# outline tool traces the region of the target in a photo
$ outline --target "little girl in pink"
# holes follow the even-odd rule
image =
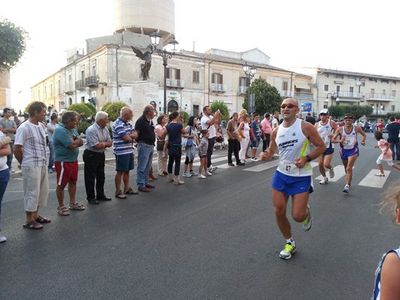
[[[384,139],[381,131],[376,131],[375,133],[375,137],[378,142],[375,148],[380,148],[381,152],[381,153],[376,162],[378,166],[379,171],[380,172],[374,175],[379,176],[385,176],[384,170],[383,167],[383,161],[385,161],[389,166],[394,168],[400,171],[400,166],[394,163],[392,159],[392,152],[389,146],[389,143]]]

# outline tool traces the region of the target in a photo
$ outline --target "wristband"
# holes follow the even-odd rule
[[[308,155],[306,155],[307,162],[313,161],[312,160],[312,158]]]

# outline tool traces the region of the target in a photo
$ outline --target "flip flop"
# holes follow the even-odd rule
[[[42,224],[46,224],[51,223],[51,220],[47,218],[40,216],[39,215],[36,219],[36,222]]]
[[[33,230],[39,230],[43,229],[43,225],[40,224],[34,221],[27,223],[23,225],[23,228]]]
[[[138,194],[138,191],[135,191],[131,188],[130,188],[125,192],[124,193],[124,194],[133,195],[134,194]]]

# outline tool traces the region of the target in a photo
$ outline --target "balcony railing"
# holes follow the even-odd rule
[[[93,87],[97,87],[99,83],[99,80],[98,76],[88,76],[90,77],[86,77],[85,82],[86,86]]]
[[[241,95],[246,94],[247,90],[248,90],[249,86],[239,86],[239,95]]]
[[[294,98],[297,98],[295,99],[305,101],[309,101],[313,100],[313,94],[311,93],[303,93],[305,92],[301,93],[295,92],[294,94]]]
[[[356,99],[360,99],[362,98],[362,94],[361,93],[351,92],[347,92],[342,91],[334,93],[335,97],[341,98]]]
[[[167,87],[180,88],[184,88],[184,80],[174,79],[166,79],[166,85]]]
[[[365,96],[365,100],[368,101],[388,101],[386,102],[392,101],[396,98],[395,97],[391,95],[382,94],[378,94],[372,93],[370,94],[366,94]]]
[[[75,82],[75,87],[77,90],[81,90],[86,88],[85,80],[79,80]]]
[[[219,92],[223,93],[226,92],[226,88],[224,84],[216,84],[212,83],[210,86],[210,91],[213,92]]]

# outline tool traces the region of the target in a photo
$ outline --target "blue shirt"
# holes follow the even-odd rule
[[[167,128],[168,136],[168,140],[169,144],[177,146],[182,144],[182,133],[183,125],[179,123],[170,123],[165,127]]]
[[[258,141],[261,137],[261,129],[258,122],[257,121],[253,121],[251,124],[252,129],[255,136]]]
[[[113,140],[114,154],[116,155],[120,155],[129,154],[133,153],[133,143],[131,142],[127,142],[122,139],[123,136],[131,134],[134,130],[134,129],[131,123],[125,121],[120,118],[118,118],[113,124],[112,130],[113,136]]]
[[[79,148],[71,149],[68,147],[73,143],[74,138],[78,137],[78,133],[76,129],[69,129],[65,128],[63,124],[57,124],[57,125],[53,134],[53,141],[55,152],[55,161],[72,162],[76,162],[79,152]]]
[[[86,149],[91,151],[100,153],[104,153],[105,149],[99,149],[95,148],[95,146],[103,142],[107,142],[111,140],[108,129],[107,127],[101,128],[96,122],[89,127],[88,127],[85,133],[86,137]]]

